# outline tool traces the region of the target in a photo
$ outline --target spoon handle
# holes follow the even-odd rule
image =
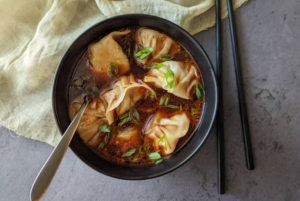
[[[89,100],[88,98],[85,98],[83,103],[77,114],[65,132],[63,136],[58,144],[54,149],[37,176],[34,182],[30,192],[30,197],[31,201],[38,201],[43,196],[50,184],[54,176],[69,145],[79,124],[81,118],[88,104]]]

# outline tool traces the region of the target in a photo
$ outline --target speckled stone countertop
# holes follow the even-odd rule
[[[228,19],[223,22],[224,36],[224,112],[226,151],[226,181],[227,187],[225,195],[219,195],[217,191],[216,140],[215,130],[213,129],[206,143],[192,159],[180,168],[164,176],[144,181],[127,181],[115,179],[102,175],[88,167],[68,149],[66,155],[52,183],[43,200],[60,201],[87,201],[102,200],[106,201],[129,200],[156,201],[196,200],[216,200],[229,201],[240,200],[285,201],[300,200],[300,0],[250,0],[237,11],[236,15],[245,87],[255,162],[255,170],[251,171],[246,169],[245,164],[234,70],[228,25]],[[0,127],[0,201],[24,201],[29,200],[29,192],[34,179],[53,148],[46,144],[21,137],[13,138],[8,130]],[[215,64],[215,30],[213,28],[194,36],[203,46]]]

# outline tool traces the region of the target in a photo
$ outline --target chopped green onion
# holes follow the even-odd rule
[[[169,97],[166,93],[166,95],[164,95],[161,97],[159,105],[167,105],[169,101]]]
[[[110,133],[111,131],[111,127],[108,126],[103,122],[99,127],[98,129],[100,133]]]
[[[143,150],[143,146],[144,145],[140,146],[139,151],[140,154],[145,154],[145,152]]]
[[[137,57],[142,60],[144,59],[148,56],[153,52],[153,48],[149,47],[147,48],[145,48],[139,51],[135,54],[135,57]]]
[[[140,119],[139,114],[136,108],[132,107],[131,108],[128,114],[123,115],[119,118],[122,120],[121,125],[122,125],[132,120],[135,124],[140,125]]]
[[[131,161],[134,162],[135,162],[139,160],[139,158],[135,158]]]
[[[180,110],[182,113],[183,110],[181,102],[180,105]]]
[[[140,121],[135,119],[134,117],[133,119],[132,119],[135,124],[140,125]]]
[[[105,143],[101,142],[98,146],[99,149],[103,149],[105,145]]]
[[[157,152],[152,152],[154,153],[149,154],[149,156],[148,156],[150,160],[156,160],[161,159],[161,155]]]
[[[132,107],[131,108],[129,114],[129,116],[134,122],[135,123],[138,125],[140,124],[140,117],[138,112],[136,108]]]
[[[125,114],[121,116],[120,117],[121,120],[127,117],[128,117],[128,113]]]
[[[163,158],[162,158],[158,160],[157,160],[155,164],[157,165],[161,163],[162,161],[163,163]]]
[[[165,101],[165,105],[167,105],[169,101],[169,97],[167,96]]]
[[[194,116],[200,116],[200,111],[196,108],[191,108],[191,115]]]
[[[165,141],[165,149],[167,152],[167,146],[166,135],[164,134],[159,140],[157,144],[161,143],[159,142],[163,140]]]
[[[128,157],[134,154],[136,150],[135,148],[128,151],[128,152],[122,155],[122,157]]]
[[[165,101],[166,97],[162,97],[160,101],[159,105],[163,105]]]
[[[145,98],[148,99],[146,98],[150,97],[150,99],[154,99],[155,95],[155,92],[149,92],[146,96]]]
[[[121,123],[121,126],[126,123],[130,121],[132,119],[129,117],[127,117],[123,119]]]
[[[165,64],[156,63],[154,62],[150,62],[152,63],[148,63],[146,66],[146,68],[155,69],[159,69],[166,66]],[[157,66],[152,66],[155,65]]]
[[[118,69],[117,65],[113,62],[111,62],[109,68],[109,75],[112,77],[117,75],[118,73]],[[112,68],[116,69],[115,70],[115,73],[112,72]]]
[[[148,143],[144,145],[143,144],[143,149],[144,155],[146,153],[147,155],[150,150],[151,146],[151,145],[152,144]]]
[[[173,59],[174,57],[174,55],[170,54],[163,54],[165,55],[161,55],[160,58],[159,56],[160,60],[164,61],[168,61]]]
[[[86,85],[86,80],[84,78],[80,77],[75,79],[72,81],[72,84],[76,86],[77,87],[84,87],[85,83]]]
[[[171,105],[167,105],[166,107],[174,109],[177,109],[178,107],[179,106]]]
[[[167,73],[163,73],[163,75],[166,79],[166,81],[168,85],[170,88],[171,89],[175,84],[175,76],[173,71],[171,70],[170,69]],[[171,84],[168,80],[168,79],[171,75],[173,78],[173,80]]]
[[[204,89],[201,83],[199,81],[198,84],[196,86],[196,95],[198,99],[201,99],[203,96],[201,92],[201,89],[204,93]]]

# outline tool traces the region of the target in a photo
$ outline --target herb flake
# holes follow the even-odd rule
[[[162,161],[163,163],[163,158],[159,159],[158,159],[155,164],[157,165],[161,163]]]
[[[165,149],[167,152],[167,146],[166,135],[165,134],[158,140],[157,144],[159,144],[163,139],[165,143]]]
[[[134,154],[136,150],[135,147],[134,149],[130,149],[127,153],[123,154],[122,157],[128,157]]]
[[[118,69],[117,65],[113,62],[111,62],[109,68],[109,74],[112,78],[113,77],[117,75],[118,75]],[[113,71],[113,67],[114,69],[114,74]]]
[[[145,48],[139,51],[135,54],[135,57],[137,57],[142,60],[146,58],[148,56],[153,52],[153,48],[149,47]]]
[[[199,81],[198,84],[196,86],[196,96],[199,100],[200,99],[203,97],[202,91],[201,93],[201,89],[204,93],[204,89],[201,83]]]
[[[163,54],[165,55],[161,55],[160,58],[159,56],[160,60],[165,61],[169,61],[173,59],[174,57],[174,55],[170,54]]]
[[[108,126],[103,122],[99,127],[98,129],[100,133],[110,133],[111,131],[111,127]]]
[[[149,156],[148,156],[150,160],[156,160],[161,159],[161,155],[157,152],[152,152],[154,153],[149,154]]]
[[[175,86],[175,75],[173,71],[172,70],[168,70],[168,72],[167,73],[163,73],[163,75],[166,79],[166,81],[168,85],[170,88],[170,89],[173,88],[174,84]],[[168,82],[170,81],[168,80],[170,76],[173,78],[172,82]]]

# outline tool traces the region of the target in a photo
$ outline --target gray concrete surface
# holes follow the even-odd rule
[[[245,164],[237,97],[228,26],[228,21],[224,20],[224,39],[225,43],[224,54],[224,98],[226,142],[226,181],[227,187],[225,196],[217,194],[216,149],[216,139],[214,130],[201,150],[186,164],[170,174],[157,178],[145,181],[126,181],[114,179],[97,173],[82,162],[69,149],[52,183],[43,200],[48,201],[87,201],[102,200],[106,201],[127,200],[159,201],[192,200],[246,200],[283,201],[300,200],[300,35],[300,0],[249,0],[249,2],[236,12],[237,23],[241,49],[244,78],[250,121],[255,162],[255,171],[246,170]],[[13,139],[6,128],[0,128],[0,201],[24,201],[29,200],[29,193],[33,180],[53,148],[49,145],[21,137]],[[204,46],[213,62],[215,58],[215,39],[214,28],[194,36]]]

